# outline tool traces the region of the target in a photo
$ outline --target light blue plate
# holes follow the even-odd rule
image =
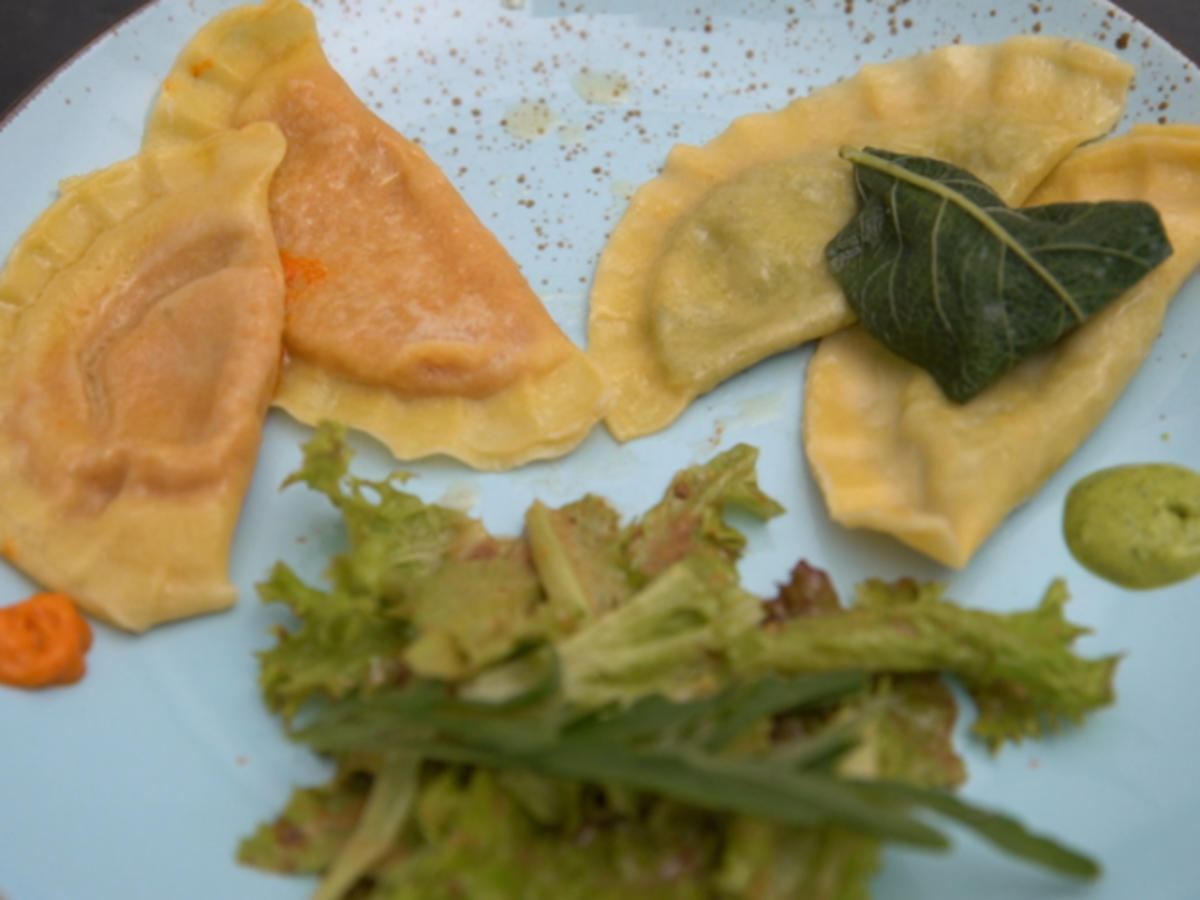
[[[987,0],[912,0],[898,3],[802,0],[654,4],[637,0],[425,0],[420,4],[381,1],[322,3],[315,9],[329,57],[357,91],[386,119],[424,144],[521,263],[554,315],[581,342],[594,263],[632,188],[654,175],[672,144],[705,141],[740,114],[773,108],[873,61],[892,59],[952,41],[986,42],[1025,32],[1069,35],[1122,50],[1140,69],[1127,120],[1200,120],[1200,91],[1193,68],[1162,41],[1106,3],[1081,0],[1016,5]],[[667,432],[620,447],[599,428],[571,457],[504,475],[482,475],[447,462],[416,464],[412,488],[427,499],[470,503],[495,531],[513,532],[532,498],[563,502],[590,490],[609,496],[629,514],[642,510],[676,470],[742,440],[762,447],[761,481],[790,513],[753,533],[745,574],[752,589],[768,592],[801,556],[829,569],[844,594],[865,575],[940,577],[963,604],[999,609],[1031,606],[1055,576],[1067,576],[1075,596],[1070,617],[1096,629],[1081,645],[1086,653],[1127,652],[1118,680],[1119,703],[1082,729],[990,756],[964,739],[971,775],[965,793],[1097,854],[1108,868],[1103,881],[1080,886],[1013,863],[963,835],[952,855],[890,852],[876,888],[880,898],[1053,898],[1191,900],[1200,896],[1200,652],[1200,582],[1146,594],[1126,593],[1088,575],[1066,552],[1058,528],[1064,493],[1077,478],[1103,465],[1155,459],[1200,465],[1200,282],[1193,281],[1176,302],[1155,353],[1105,423],[1035,500],[1014,514],[963,573],[949,573],[880,537],[848,533],[830,524],[801,457],[798,407],[808,350],[781,354],[704,396]],[[234,862],[237,840],[278,810],[294,784],[322,779],[324,765],[286,741],[258,698],[255,657],[280,614],[259,604],[252,587],[280,557],[315,579],[340,536],[332,510],[300,488],[278,492],[308,430],[273,412],[232,560],[243,601],[230,613],[162,628],[137,639],[99,626],[87,679],[74,688],[37,693],[0,689],[0,895],[7,900],[300,900],[311,883],[261,874]],[[56,181],[133,155],[160,80],[192,32],[227,5],[210,0],[162,0],[85,51],[0,131],[0,248],[7,248],[53,198]],[[0,572],[0,605],[28,596],[35,586],[8,568]],[[360,470],[378,475],[391,465],[376,446],[361,440]],[[627,82],[619,103],[598,103],[595,88]]]

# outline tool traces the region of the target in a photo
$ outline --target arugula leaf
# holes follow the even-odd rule
[[[881,837],[929,847],[947,845],[940,833],[898,811],[865,801],[858,789],[829,774],[802,770],[790,759],[735,758],[705,748],[709,740],[724,743],[731,721],[743,725],[740,706],[750,695],[763,715],[830,699],[862,685],[861,677],[853,675],[830,681],[828,676],[805,676],[762,686],[733,686],[706,700],[677,705],[661,699],[645,699],[659,723],[655,725],[641,704],[589,714],[582,719],[561,702],[501,718],[488,705],[458,700],[428,684],[397,686],[370,696],[334,702],[296,736],[322,753],[374,753],[401,746],[424,757],[466,764],[522,769],[557,778],[618,786],[663,796],[706,809],[762,816],[791,825],[840,824]]]
[[[720,752],[759,720],[798,709],[829,705],[867,687],[866,678],[859,672],[838,672],[795,678],[767,676],[750,683],[734,684],[711,696],[676,703],[658,694],[647,694],[625,708],[608,707],[570,723],[565,732],[573,739],[607,742],[638,741],[664,735],[695,741],[708,752]],[[798,757],[790,756],[791,764],[798,764]]]
[[[1157,210],[1140,201],[1056,204],[1035,208],[1011,209],[987,185],[963,169],[936,160],[873,149],[842,148],[841,155],[852,162],[861,205],[856,217],[827,245],[826,256],[851,306],[867,330],[890,350],[928,371],[951,400],[965,403],[1022,360],[1053,343],[1125,292],[1172,252]]]
[[[911,816],[904,807],[915,804],[956,819],[1010,852],[1070,874],[1089,876],[1099,870],[1091,859],[1050,839],[1032,834],[1014,819],[974,807],[943,792],[901,782],[844,778],[817,766],[804,766],[805,754],[728,755],[718,750],[747,725],[746,705],[764,717],[828,703],[865,686],[865,674],[848,672],[837,676],[802,676],[732,685],[710,698],[680,704],[650,696],[628,707],[613,707],[580,715],[560,700],[501,716],[491,705],[456,699],[445,687],[430,683],[396,686],[372,695],[333,702],[298,737],[320,752],[372,754],[399,746],[425,758],[492,769],[517,769],[567,781],[630,789],[711,811],[758,817],[784,825],[804,827],[840,826],[878,838],[932,848],[949,846],[941,832]]]
[[[1069,849],[1052,839],[1031,832],[1015,819],[1007,815],[968,804],[947,791],[929,789],[898,781],[865,780],[859,783],[864,791],[882,801],[891,800],[925,807],[972,829],[998,846],[1016,855],[1067,875],[1080,878],[1095,878],[1101,871],[1099,865],[1092,859]]]

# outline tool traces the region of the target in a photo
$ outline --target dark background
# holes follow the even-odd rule
[[[143,4],[144,0],[0,0],[0,115],[78,50],[116,21]],[[1118,4],[1138,17],[1193,60],[1200,60],[1200,4],[1195,0],[1121,0]]]

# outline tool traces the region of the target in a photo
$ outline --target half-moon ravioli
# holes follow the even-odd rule
[[[1034,494],[1098,425],[1143,362],[1160,330],[1169,302],[1200,261],[1200,126],[1138,126],[1129,134],[1076,150],[1029,199],[1031,204],[1102,200],[1143,200],[1157,207],[1175,252],[1112,305],[1057,344],[1022,363],[965,405],[947,400],[928,373],[890,353],[858,326],[822,339],[809,366],[804,407],[805,444],[811,468],[833,518],[844,525],[884,531],[946,565],[963,567],[981,544],[1014,508]]]
[[[671,151],[661,175],[639,189],[601,256],[591,296],[589,350],[611,387],[605,422],[622,441],[666,427],[696,397],[731,375],[768,356],[850,324],[854,318],[824,258],[824,247],[854,214],[855,202],[849,165],[837,157],[841,144],[867,145],[939,158],[974,172],[1010,203],[1020,202],[1076,145],[1107,132],[1121,116],[1133,69],[1104,50],[1065,39],[1019,37],[989,46],[954,45],[892,63],[864,67],[856,76],[795,101],[780,111],[739,117],[722,135],[702,147],[679,145]]]
[[[583,353],[559,329],[501,244],[473,213],[429,155],[373,114],[354,94],[325,58],[311,12],[294,0],[271,0],[229,11],[202,28],[183,51],[164,84],[146,133],[147,147],[179,144],[230,126],[264,119],[277,123],[288,139],[288,151],[271,186],[271,213],[289,282],[285,341],[287,357],[275,402],[305,423],[336,419],[382,439],[401,459],[446,452],[480,468],[497,469],[564,452],[580,441],[598,420],[602,391],[599,376]]]
[[[69,593],[87,612],[129,630],[229,606],[237,596],[228,574],[232,537],[255,464],[262,424],[278,374],[283,317],[283,278],[267,208],[267,185],[285,150],[278,128],[265,122],[178,149],[145,154],[65,184],[62,195],[17,242],[0,280],[0,551],[43,586]]]

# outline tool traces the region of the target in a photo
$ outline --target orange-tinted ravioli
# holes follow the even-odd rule
[[[288,139],[288,151],[271,187],[271,218],[285,257],[319,266],[319,279],[296,274],[289,297],[285,336],[288,357],[276,401],[306,423],[330,417],[375,434],[403,458],[443,452],[484,468],[499,468],[566,451],[582,438],[599,416],[600,383],[587,360],[555,324],[513,260],[424,151],[383,122],[358,99],[325,58],[311,13],[293,0],[270,0],[262,5],[237,8],[217,18],[194,37],[167,78],[147,134],[148,147],[185,142],[219,128],[261,120],[276,122]]]

